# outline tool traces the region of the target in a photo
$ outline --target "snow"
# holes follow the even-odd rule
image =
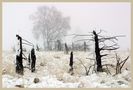
[[[24,85],[25,88],[28,88],[26,87],[31,88],[62,88],[60,87],[65,88],[65,87],[70,88],[76,88],[77,87],[79,83],[64,83],[61,81],[57,80],[57,78],[53,76],[46,76],[39,78],[42,80],[40,82],[36,84],[37,83],[33,83],[34,78],[32,76],[29,80],[28,78],[30,77],[15,78],[9,75],[3,75],[2,79],[3,77],[3,87],[12,88],[14,88],[15,85]]]
[[[3,88],[17,88],[16,85],[21,85],[25,87],[23,88],[130,88],[131,86],[131,81],[130,58],[126,63],[124,69],[123,67],[122,73],[114,76],[106,73],[105,72],[95,73],[89,73],[88,77],[87,75],[86,77],[84,68],[78,60],[79,57],[85,65],[91,65],[94,63],[93,62],[88,60],[89,53],[87,52],[74,52],[74,75],[72,75],[69,73],[68,72],[70,67],[69,66],[69,54],[64,54],[64,52],[44,52],[40,51],[42,52],[36,52],[37,60],[36,67],[36,71],[37,72],[33,73],[27,68],[24,68],[24,74],[23,76],[15,74],[15,66],[14,62],[15,58],[15,53],[11,52],[3,52],[2,59],[3,57],[2,64],[2,84]],[[115,65],[114,61],[113,59],[109,59],[104,63],[111,63]],[[39,78],[40,81],[38,83],[34,83],[34,78]],[[119,54],[123,56],[124,59],[129,53],[123,53]],[[28,61],[24,60],[24,66],[27,66],[27,62]],[[28,53],[24,53],[27,55],[28,55]],[[91,57],[94,55],[90,56]]]

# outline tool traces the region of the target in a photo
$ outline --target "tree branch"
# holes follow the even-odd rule
[[[100,50],[115,50],[119,49],[119,47],[115,47],[113,48],[104,48]]]
[[[81,40],[77,40],[74,42],[86,41],[90,40],[91,41],[95,41],[92,39],[79,39]]]
[[[120,68],[120,70],[121,70],[127,60],[128,60],[129,56],[124,60],[119,63],[122,64]]]
[[[107,56],[109,54],[103,54],[105,55],[101,55],[101,57]]]
[[[117,37],[124,37],[126,35],[119,35],[119,36],[107,37],[103,38],[99,38],[99,42],[104,42],[106,40],[112,40],[110,39],[118,40]]]

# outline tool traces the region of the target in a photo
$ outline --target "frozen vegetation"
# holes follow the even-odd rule
[[[111,73],[112,74],[108,74],[105,72],[101,72],[97,73],[93,72],[90,70],[89,75],[86,75],[85,73],[85,69],[79,60],[79,59],[83,62],[85,66],[89,66],[93,64],[95,62],[94,61],[89,59],[89,57],[94,57],[94,55],[93,55],[88,52],[75,51],[73,55],[74,55],[74,73],[72,76],[69,72],[69,62],[70,54],[64,54],[64,52],[56,52],[52,51],[46,52],[42,51],[38,52],[36,51],[37,60],[36,67],[36,72],[32,73],[27,67],[28,67],[27,62],[29,61],[23,60],[23,65],[25,66],[24,71],[24,75],[22,76],[16,74],[15,71],[15,54],[14,52],[4,51],[2,57],[2,84],[3,88],[16,88],[20,87],[25,88],[130,88],[131,86],[131,61],[129,57],[128,61],[125,64],[122,70],[122,73],[114,76],[115,70],[116,69],[110,68],[109,69]],[[110,57],[115,57],[115,55],[113,53],[112,55],[104,60],[103,63],[116,65],[116,59]],[[129,52],[124,52],[120,51],[122,52],[117,52],[121,57],[122,58],[126,58],[129,54]],[[34,80],[34,78],[38,78],[39,80],[39,82],[35,83]]]

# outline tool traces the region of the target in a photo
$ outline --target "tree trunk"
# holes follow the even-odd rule
[[[19,55],[16,55],[16,73],[20,74],[21,75],[25,74],[23,72],[23,68],[22,55],[22,49],[23,51],[22,46],[22,38],[18,35],[15,36],[18,38],[18,39],[20,43],[20,49],[19,47],[20,51]]]
[[[95,31],[93,31],[95,44],[95,52],[96,56],[97,68],[98,73],[99,72],[104,71],[102,69],[101,58],[99,45],[99,41],[98,36]]]
[[[73,52],[71,52],[70,55],[70,60],[69,65],[70,67],[69,72],[72,74],[70,75],[74,74],[73,71]]]
[[[50,44],[47,38],[47,50],[50,50]]]
[[[68,48],[67,44],[65,42],[65,52],[67,55],[69,51]]]
[[[61,51],[61,44],[60,40],[57,40],[57,50],[60,51]]]

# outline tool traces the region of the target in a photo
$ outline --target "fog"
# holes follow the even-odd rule
[[[55,7],[60,11],[62,12],[63,16],[69,16],[70,18],[70,22],[71,28],[68,33],[69,34],[74,34],[72,33],[81,34],[85,34],[89,32],[92,32],[93,30],[100,31],[100,29],[106,31],[107,35],[125,35],[125,37],[119,38],[118,43],[120,45],[120,49],[125,50],[130,49],[131,45],[131,4],[129,3],[83,3],[37,3],[9,3],[5,2],[3,3],[2,4],[2,48],[3,50],[7,50],[11,49],[14,45],[15,44],[16,34],[18,34],[24,38],[34,43],[34,44],[39,43],[41,46],[42,41],[37,41],[34,39],[32,34],[33,24],[30,18],[30,16],[36,12],[37,8],[44,5],[44,6]],[[64,42],[70,43],[74,40],[71,39],[71,37],[65,37]]]

